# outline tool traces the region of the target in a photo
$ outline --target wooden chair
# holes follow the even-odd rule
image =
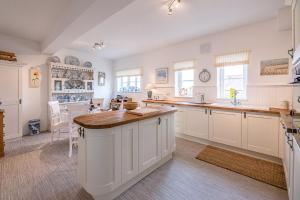
[[[68,127],[68,113],[62,113],[60,110],[59,102],[57,101],[49,101],[48,103],[50,110],[51,135],[51,143],[53,142],[53,138],[55,133],[58,132],[60,139],[60,135],[63,129]]]
[[[78,144],[78,137],[79,137],[78,133],[77,129],[78,131],[79,126],[73,122],[73,119],[78,116],[88,114],[89,112],[89,104],[85,104],[84,103],[80,104],[70,104],[66,107],[68,107],[69,119],[69,157],[73,156],[72,155],[73,147],[77,146]]]

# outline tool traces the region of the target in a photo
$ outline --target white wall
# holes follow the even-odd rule
[[[238,28],[202,37],[166,47],[142,54],[137,55],[113,61],[114,70],[136,67],[143,67],[143,89],[147,83],[154,83],[155,79],[154,72],[156,68],[169,67],[169,84],[163,85],[158,85],[157,93],[165,93],[174,98],[174,74],[172,67],[174,62],[188,60],[195,60],[196,67],[195,74],[195,83],[194,94],[200,92],[204,92],[208,101],[217,101],[216,97],[217,93],[216,84],[216,69],[214,66],[214,59],[215,55],[232,52],[236,50],[247,49],[251,49],[250,63],[248,71],[248,100],[243,103],[248,104],[266,106],[277,106],[281,100],[292,100],[292,92],[291,87],[287,84],[290,80],[289,75],[275,76],[260,76],[260,60],[280,58],[288,58],[287,50],[291,48],[292,42],[291,31],[285,31],[279,32],[277,29],[277,20],[271,20]],[[201,83],[198,78],[198,74],[204,68],[208,69],[212,75],[212,79],[207,83]],[[200,52],[200,45],[207,43],[211,44],[211,52],[202,54]],[[132,95],[127,93],[138,101],[146,98],[145,92]]]
[[[40,47],[38,43],[22,39],[0,34],[0,45],[1,50],[15,52],[17,56],[18,62],[27,64],[22,69],[22,120],[23,134],[29,133],[28,132],[27,122],[31,119],[41,119],[41,130],[44,131],[48,129],[48,92],[48,67],[45,63],[49,55],[44,55],[40,53]],[[106,98],[106,105],[110,99],[113,85],[112,82],[112,62],[95,55],[71,50],[65,49],[56,53],[56,55],[60,57],[63,62],[65,55],[70,55],[77,56],[81,61],[91,61],[96,68],[95,73],[95,97],[102,97]],[[29,68],[40,66],[42,79],[40,88],[29,88]],[[106,73],[106,85],[101,87],[97,85],[97,71],[102,71]]]

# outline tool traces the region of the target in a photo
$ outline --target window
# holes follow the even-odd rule
[[[116,83],[117,81],[117,92],[126,93],[134,93],[141,92],[141,70],[139,69],[131,69],[129,70],[125,70],[116,72],[116,76],[117,78]]]
[[[218,67],[217,72],[217,97],[223,99],[230,99],[230,89],[233,88],[238,92],[237,97],[239,99],[247,99],[247,74],[249,59],[249,51],[243,51],[241,52],[219,56],[216,57],[216,66]]]
[[[230,88],[234,88],[238,92],[237,97],[239,99],[246,99],[247,97],[246,93],[247,75],[247,65],[235,65],[237,66],[220,67],[217,72],[218,76],[218,98],[226,99],[230,99]]]
[[[185,62],[175,63],[174,67],[175,73],[175,96],[180,97],[193,97],[194,76],[194,62],[192,61],[187,61]]]

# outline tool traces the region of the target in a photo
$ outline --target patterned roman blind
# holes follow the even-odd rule
[[[249,64],[249,59],[250,51],[248,50],[242,50],[244,51],[240,51],[232,53],[220,55],[216,56],[215,61],[215,66],[218,67],[222,67],[238,65],[242,65]]]

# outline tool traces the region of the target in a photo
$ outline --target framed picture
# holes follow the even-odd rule
[[[98,72],[98,86],[104,86],[105,84],[105,72]]]
[[[155,72],[155,82],[158,84],[167,84],[168,82],[168,68],[158,68],[160,69],[156,69]]]
[[[289,59],[287,58],[283,58],[281,59],[277,59],[267,60],[261,61],[261,66],[260,75],[263,76],[280,75],[288,75],[289,71]]]
[[[32,67],[30,70],[30,87],[32,88],[36,88],[40,87],[40,82],[41,76],[40,69],[36,67]]]

